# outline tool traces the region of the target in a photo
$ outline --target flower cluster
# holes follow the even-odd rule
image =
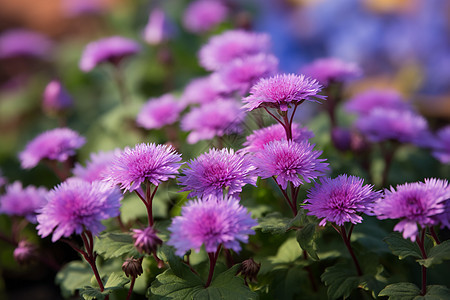
[[[138,125],[146,129],[158,129],[163,127],[163,126],[171,124],[177,121],[180,113],[183,108],[179,101],[175,99],[172,95],[167,94],[157,98],[149,99],[144,105],[141,110],[137,117],[136,121]]]
[[[184,13],[183,22],[186,29],[194,33],[199,33],[209,31],[217,25],[224,21],[228,14],[228,10],[226,6],[219,0],[197,0],[189,4]]]
[[[343,82],[352,79],[356,78],[361,75],[362,71],[356,64],[352,63],[345,62],[339,59],[335,58],[321,58],[323,59],[318,59],[307,65],[302,68],[300,72],[301,73],[313,78],[317,79],[321,84],[326,86],[333,82]]]

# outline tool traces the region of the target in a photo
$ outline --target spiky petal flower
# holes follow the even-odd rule
[[[220,99],[215,101],[204,104],[200,107],[193,108],[181,121],[181,128],[185,131],[191,131],[187,138],[188,143],[193,144],[201,140],[206,140],[211,139],[217,136],[220,137],[227,134],[238,133],[241,131],[241,124],[245,116],[244,112],[241,109],[241,105],[232,99],[227,100],[223,99]]]
[[[100,181],[104,179],[109,168],[109,167],[117,155],[120,155],[121,151],[119,148],[114,150],[105,152],[101,151],[97,153],[90,153],[90,159],[86,163],[86,167],[84,167],[78,163],[75,164],[75,167],[72,171],[75,176],[86,181],[92,182],[95,181]]]
[[[250,135],[246,137],[246,141],[242,144],[246,147],[241,150],[247,152],[256,152],[263,149],[265,145],[272,141],[285,140],[287,139],[285,130],[281,124],[275,124],[268,127],[256,130]],[[301,127],[296,123],[292,123],[292,141],[299,143],[310,138],[314,137],[314,133],[305,127]]]
[[[68,128],[58,128],[44,132],[39,135],[27,144],[26,148],[19,154],[19,160],[20,158],[22,168],[29,169],[35,167],[41,159],[57,160],[62,162],[67,160],[71,156],[75,155],[75,150],[81,147],[85,144],[86,140],[76,132]]]
[[[187,163],[188,167],[182,170],[183,175],[178,178],[180,184],[185,186],[182,191],[192,191],[187,197],[204,196],[211,194],[218,196],[223,194],[224,189],[227,189],[229,195],[237,195],[242,191],[242,187],[247,184],[256,185],[256,177],[254,173],[255,168],[252,165],[247,155],[239,154],[235,153],[232,149],[210,149],[209,152],[203,154]]]
[[[175,177],[181,164],[181,155],[177,153],[173,147],[166,145],[157,145],[153,143],[149,144],[144,143],[136,145],[133,149],[128,148],[124,149],[122,153],[114,159],[109,169],[105,180],[114,185],[119,185],[122,190],[132,192],[140,187],[142,183],[147,181],[157,186],[162,182]]]
[[[140,45],[136,42],[130,39],[119,36],[112,36],[94,41],[88,44],[85,48],[79,63],[80,69],[85,72],[88,72],[95,68],[99,64],[105,62],[109,62],[113,64],[117,64],[125,57],[138,53],[140,50]]]
[[[299,143],[285,140],[271,142],[265,145],[263,149],[254,154],[253,164],[257,168],[256,173],[264,179],[275,176],[278,184],[286,190],[288,182],[292,182],[295,187],[297,187],[305,182],[309,182],[319,176],[323,176],[328,169],[328,163],[325,163],[326,159],[318,159],[322,152],[313,150],[314,146],[307,141]]]
[[[412,107],[407,103],[403,97],[398,91],[391,89],[372,89],[359,93],[352,97],[345,105],[345,109],[350,112],[356,113],[363,116],[367,115],[371,112],[376,108],[393,109],[404,111],[405,110],[412,110]]]
[[[255,234],[251,228],[257,225],[256,221],[252,219],[246,208],[240,205],[237,199],[230,197],[225,198],[210,196],[197,200],[190,200],[182,209],[181,216],[175,217],[170,225],[169,230],[171,234],[168,244],[175,247],[177,255],[182,256],[190,249],[194,249],[198,252],[201,246],[205,244],[205,248],[208,253],[215,252],[221,243],[225,248],[231,249],[237,252],[241,250],[240,242],[247,243],[249,234]]]
[[[16,181],[11,184],[6,186],[6,193],[0,196],[0,213],[6,214],[12,216],[19,216],[26,217],[31,223],[36,223],[36,215],[38,209],[45,205],[46,201],[46,197],[48,192],[45,188],[41,187],[37,188],[33,186],[29,186],[25,188],[22,187],[22,182]]]
[[[102,224],[101,220],[119,216],[120,201],[122,197],[121,193],[116,189],[111,189],[110,185],[104,182],[96,181],[91,183],[80,179],[70,178],[50,191],[47,198],[49,202],[41,209],[37,219],[39,224],[37,227],[39,236],[45,237],[49,235],[53,232],[52,241],[54,242],[58,240],[63,236],[68,237],[73,234],[81,234],[85,229],[96,235],[105,228]]]
[[[356,64],[343,61],[337,58],[332,57],[330,58],[320,58],[305,66],[301,69],[300,73],[304,74],[312,78],[316,79],[323,85],[329,85],[331,81],[342,82],[356,78],[362,74],[362,71]]]
[[[373,206],[374,201],[380,198],[380,193],[372,190],[373,185],[363,185],[363,179],[353,176],[348,176],[344,174],[334,179],[328,178],[320,178],[320,184],[316,185],[308,191],[308,197],[305,201],[306,205],[303,207],[309,210],[308,215],[313,215],[322,219],[319,225],[324,226],[328,222],[334,223],[340,226],[347,222],[355,224],[362,221],[361,213],[371,214],[371,210]]]
[[[405,239],[409,238],[414,242],[418,233],[418,224],[422,227],[437,225],[439,218],[435,218],[445,211],[445,203],[450,197],[450,188],[447,180],[431,178],[426,179],[422,182],[406,183],[402,185],[397,185],[395,190],[392,186],[390,190],[385,189],[383,198],[377,201],[374,208],[374,212],[379,219],[400,219],[400,221],[394,228],[395,231],[402,232]]]
[[[303,75],[287,74],[281,74],[268,78],[263,78],[251,88],[250,93],[251,95],[242,100],[247,104],[242,108],[246,108],[249,111],[262,107],[275,108],[283,111],[287,111],[288,107],[293,104],[297,104],[303,100],[316,101],[316,99],[325,99],[325,97],[317,94],[321,91],[322,87],[317,81]]]
[[[158,237],[155,230],[150,226],[142,230],[140,229],[133,229],[134,235],[133,233],[133,238],[135,241],[134,245],[139,252],[144,253],[151,254],[155,251],[156,251],[158,246],[162,244],[162,240]]]
[[[433,153],[432,151],[433,156],[441,162],[445,164],[450,162],[450,125],[449,125],[437,131],[437,138],[435,142],[432,147]]]
[[[206,45],[201,48],[199,53],[200,63],[204,68],[210,71],[218,70],[228,64],[235,59],[260,53],[267,53],[270,45],[270,37],[266,34],[249,32],[242,30],[230,30],[211,38]]]
[[[157,98],[153,98],[148,100],[143,106],[137,117],[136,121],[138,125],[144,128],[149,129],[157,129],[161,128],[166,125],[176,122],[183,108],[179,102],[175,98],[175,97],[169,94],[167,94]]]
[[[219,24],[224,21],[227,16],[228,12],[227,8],[221,1],[217,0],[198,0],[190,3],[186,9],[184,13],[183,19],[183,23],[186,29],[191,32],[195,33],[199,33],[208,31],[212,29]]]

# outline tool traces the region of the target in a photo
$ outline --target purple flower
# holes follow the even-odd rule
[[[246,138],[246,142],[244,142],[243,146],[247,146],[241,150],[247,152],[256,152],[263,149],[266,144],[273,141],[278,141],[287,139],[285,130],[281,124],[275,124],[268,127],[253,131],[253,133]],[[314,137],[314,133],[305,127],[299,127],[299,125],[293,122],[292,129],[293,141],[299,143],[307,139]]]
[[[104,12],[106,9],[104,1],[100,0],[64,0],[62,3],[62,8],[65,14],[70,17],[74,17],[83,15],[88,14],[98,14]]]
[[[39,33],[27,30],[19,29],[14,29],[7,31],[3,32],[0,37],[0,58],[7,58],[21,56],[36,57],[34,58],[46,59],[50,56],[53,46],[53,42],[49,39],[43,35]]]
[[[106,152],[90,153],[90,160],[86,162],[86,167],[84,167],[78,163],[75,164],[75,168],[72,170],[74,175],[78,178],[82,179],[89,182],[98,181],[102,181],[105,177],[110,166],[116,156],[120,155],[121,151],[120,149],[116,149],[111,151]]]
[[[308,191],[308,197],[305,201],[306,205],[303,207],[309,210],[308,215],[313,215],[322,220],[318,225],[325,226],[326,222],[331,222],[341,226],[346,222],[350,222],[354,224],[361,223],[362,217],[358,214],[362,213],[371,214],[371,210],[373,206],[374,201],[380,198],[380,193],[372,190],[373,185],[363,185],[363,179],[353,176],[348,176],[344,174],[334,179],[328,178],[320,178],[320,184],[316,185]]]
[[[255,234],[251,228],[257,225],[256,221],[252,219],[246,208],[240,205],[237,199],[230,197],[226,198],[210,196],[197,200],[189,201],[182,209],[181,216],[175,217],[168,229],[171,233],[168,243],[176,248],[176,255],[183,256],[189,249],[194,249],[198,252],[204,243],[207,253],[215,252],[221,243],[225,248],[239,252],[241,249],[239,242],[247,243],[249,234]]]
[[[183,176],[178,177],[180,184],[185,186],[181,191],[192,191],[187,198],[198,196],[198,197],[205,196],[210,194],[218,197],[223,194],[224,190],[227,190],[229,195],[237,195],[242,191],[242,187],[247,184],[251,184],[256,186],[256,177],[254,173],[255,168],[252,165],[247,155],[239,154],[235,153],[232,149],[210,149],[209,152],[202,154],[197,158],[186,163],[190,169],[186,168],[182,170]]]
[[[43,98],[43,109],[48,112],[59,112],[64,110],[73,106],[73,101],[70,95],[62,85],[60,81],[56,80],[52,80],[46,87],[44,91]]]
[[[450,162],[450,125],[449,125],[437,131],[437,138],[433,146],[432,145],[433,150],[432,155],[442,163],[446,164]]]
[[[332,82],[342,82],[359,77],[362,73],[362,71],[356,64],[352,63],[345,62],[339,59],[335,58],[322,58],[316,60],[309,64],[303,67],[300,72],[305,75],[318,80],[322,85],[328,85]]]
[[[264,78],[252,87],[250,91],[251,95],[242,100],[247,104],[242,108],[246,108],[249,111],[261,107],[266,107],[280,109],[285,112],[291,104],[298,104],[302,101],[306,100],[313,101],[317,101],[314,99],[325,99],[325,97],[317,94],[321,91],[322,87],[316,80],[303,76],[305,75],[285,74],[281,74],[268,78]]]
[[[348,101],[345,105],[345,109],[350,112],[354,112],[363,115],[367,115],[371,112],[376,108],[393,109],[404,111],[405,110],[412,110],[412,107],[405,101],[403,97],[398,91],[390,89],[373,89],[362,92],[356,95]]]
[[[213,0],[198,0],[190,3],[186,9],[184,13],[183,19],[183,23],[186,29],[191,32],[196,33],[200,33],[208,31],[212,29],[219,24],[223,22],[226,18],[228,13],[228,9],[221,1]]]
[[[0,213],[6,214],[12,216],[19,216],[26,217],[31,223],[36,223],[36,215],[38,209],[45,205],[46,201],[46,197],[48,192],[45,188],[41,187],[37,188],[33,186],[29,186],[25,188],[22,187],[22,183],[16,180],[14,183],[6,186],[6,190],[5,194],[0,196]]]
[[[157,45],[169,39],[172,34],[173,29],[172,29],[170,24],[164,11],[158,8],[152,11],[149,17],[148,22],[144,30],[144,39],[148,44],[153,45]]]
[[[105,180],[115,185],[120,184],[120,188],[124,190],[124,192],[129,191],[131,192],[140,188],[141,184],[145,182],[149,182],[157,186],[162,182],[175,177],[181,164],[181,155],[177,153],[173,147],[166,145],[157,145],[153,143],[149,144],[142,143],[135,146],[135,148],[127,148],[118,156],[112,162]]]
[[[138,53],[141,47],[138,43],[130,39],[119,36],[114,36],[105,38],[89,43],[85,48],[79,63],[80,69],[85,72],[88,72],[95,68],[99,64],[105,62],[109,62],[113,64],[117,64],[125,57]]]
[[[299,143],[285,140],[281,140],[271,142],[265,145],[263,149],[255,153],[253,163],[257,168],[257,174],[263,179],[275,176],[278,184],[286,190],[288,182],[292,182],[295,187],[297,187],[305,182],[309,182],[319,176],[323,176],[328,169],[328,163],[325,163],[326,159],[318,159],[322,152],[313,150],[314,146],[307,141]]]
[[[47,198],[48,202],[40,211],[37,220],[39,224],[37,227],[39,236],[45,237],[49,235],[53,232],[52,241],[55,242],[63,236],[68,237],[74,233],[80,234],[85,230],[91,231],[95,236],[105,228],[102,224],[101,220],[119,216],[120,201],[122,197],[121,193],[116,189],[111,189],[110,185],[104,182],[96,181],[91,183],[80,179],[70,178],[50,191]]]
[[[35,258],[36,258],[36,254],[38,250],[36,246],[28,241],[26,240],[20,240],[18,244],[13,253],[14,258],[18,264],[23,265],[25,265],[29,263]]]
[[[210,76],[206,76],[208,77],[197,78],[193,80],[186,86],[180,101],[184,104],[182,105],[197,104],[203,104],[217,100],[220,96],[220,92],[212,80]]]
[[[418,233],[418,224],[423,228],[426,226],[432,226],[438,223],[436,216],[444,212],[445,208],[445,203],[450,197],[450,188],[447,180],[431,178],[426,179],[422,182],[406,183],[402,185],[397,185],[395,190],[392,186],[390,190],[385,189],[383,198],[378,200],[375,204],[374,211],[378,219],[402,219],[394,228],[395,231],[402,232],[405,239],[409,238],[414,242]]]
[[[188,143],[193,144],[201,140],[206,140],[214,138],[216,136],[220,137],[226,134],[237,133],[241,131],[240,125],[244,119],[245,115],[241,108],[240,104],[232,99],[220,99],[215,101],[204,104],[202,106],[193,108],[181,121],[181,128],[185,131],[191,131],[187,138]]]
[[[27,144],[26,148],[19,154],[22,168],[29,169],[35,167],[41,159],[57,160],[62,162],[67,160],[71,156],[75,155],[75,150],[82,147],[86,142],[85,138],[81,136],[76,132],[68,128],[57,128],[45,132],[39,135]]]
[[[161,128],[166,125],[176,122],[183,108],[180,103],[171,94],[167,94],[157,98],[153,98],[148,100],[143,106],[140,112],[137,116],[137,124],[141,127],[148,129],[157,129]]]
[[[133,238],[135,241],[134,245],[139,252],[144,253],[151,254],[155,251],[156,251],[158,246],[162,244],[162,240],[158,237],[155,230],[151,227],[148,227],[143,230],[139,229],[133,229],[134,235],[133,233]]]
[[[275,56],[268,54],[261,53],[259,54],[242,58],[237,58],[222,68],[212,75],[213,80],[215,85],[217,85],[219,90],[224,92],[231,93],[238,90],[242,96],[247,93],[252,85],[256,83],[260,78],[267,77],[275,74],[278,67],[278,60]]]
[[[199,53],[200,63],[204,68],[210,71],[215,71],[229,64],[234,59],[256,54],[261,53],[267,53],[269,48],[270,40],[269,36],[267,34],[255,33],[239,30],[231,30],[211,38],[206,45],[201,48]]]

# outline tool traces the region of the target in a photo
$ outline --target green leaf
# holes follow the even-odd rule
[[[438,285],[430,285],[428,286],[427,287],[427,291],[425,295],[424,296],[413,298],[416,300],[416,299],[437,300],[446,300],[450,298],[450,288],[449,290],[446,286]]]
[[[122,275],[124,273],[119,273],[113,272],[109,277],[104,287],[105,289],[105,291],[111,291],[122,288],[126,284],[130,281],[129,279]]]
[[[320,276],[322,280],[328,288],[327,292],[329,299],[346,298],[350,295],[352,291],[358,287],[360,282],[360,278],[355,274],[354,268],[349,268],[349,263],[339,263],[334,266],[326,268],[324,273]]]
[[[130,281],[130,280],[126,278],[122,275],[118,273],[113,272],[109,277],[106,283],[102,292],[99,287],[85,286],[80,290],[80,294],[82,295],[85,300],[89,300],[96,299],[101,300],[105,298],[105,296],[111,294],[115,290],[122,289],[124,285]]]
[[[315,241],[316,224],[309,224],[297,231],[297,241],[302,249],[306,251],[310,256],[311,258],[315,260],[319,260],[319,258],[316,252],[317,248]]]
[[[439,264],[446,260],[450,259],[450,240],[446,240],[440,244],[435,246],[429,251],[427,259],[422,259],[418,260],[419,264],[420,264],[428,268],[429,267],[433,265]]]
[[[280,246],[276,255],[274,256],[268,257],[268,259],[271,263],[275,265],[278,264],[289,264],[297,261],[299,257],[301,257],[302,253],[302,249],[300,248],[298,243],[295,238],[289,238]]]
[[[403,259],[410,256],[417,258],[422,258],[421,252],[417,244],[413,243],[408,239],[404,239],[401,234],[397,233],[390,233],[384,240],[388,245],[394,255],[398,255],[399,259]]]
[[[64,266],[58,273],[56,276],[55,281],[60,287],[62,293],[65,298],[67,298],[74,294],[76,290],[80,289],[81,287],[89,285],[92,275],[92,271],[89,265],[81,261],[72,261]]]
[[[379,296],[388,296],[390,300],[408,300],[415,299],[415,297],[420,295],[420,289],[414,284],[406,282],[401,282],[403,283],[399,283],[391,284],[385,287],[378,295]]]
[[[262,232],[276,234],[282,234],[286,232],[286,231],[290,226],[291,219],[282,216],[281,213],[277,212],[273,212],[259,219],[258,220],[258,225],[256,228],[261,230]]]
[[[110,258],[120,257],[124,255],[138,257],[142,256],[136,249],[134,246],[134,242],[132,237],[129,233],[115,232],[107,232],[100,235],[100,237],[96,239],[95,244],[94,242],[95,251],[106,259],[112,259]]]
[[[86,300],[91,300],[95,299],[102,300],[105,298],[105,294],[102,293],[99,288],[95,288],[90,286],[85,286],[81,289],[80,290],[80,295]]]

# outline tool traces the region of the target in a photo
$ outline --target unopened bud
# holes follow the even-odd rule
[[[148,227],[143,230],[138,229],[134,229],[133,232],[134,232],[133,237],[135,241],[134,245],[135,245],[139,252],[144,253],[151,254],[155,251],[156,251],[158,246],[162,244],[162,240],[158,237],[155,230],[151,227]]]
[[[127,277],[137,277],[143,273],[142,263],[142,259],[128,258],[127,258],[123,264],[122,267],[123,272],[125,273]]]
[[[20,241],[16,249],[14,250],[13,255],[15,260],[21,265],[25,265],[31,262],[37,249],[36,246],[25,240],[21,240],[23,241]]]
[[[73,102],[71,97],[59,81],[55,80],[52,80],[45,89],[43,97],[43,108],[46,112],[51,113],[59,113],[72,106],[73,106]]]
[[[252,259],[254,258],[249,258],[241,263],[241,265],[238,271],[238,273],[242,274],[244,277],[245,282],[247,282],[247,279],[251,281],[252,282],[257,282],[257,275],[260,269],[261,265],[261,263],[257,263]]]

